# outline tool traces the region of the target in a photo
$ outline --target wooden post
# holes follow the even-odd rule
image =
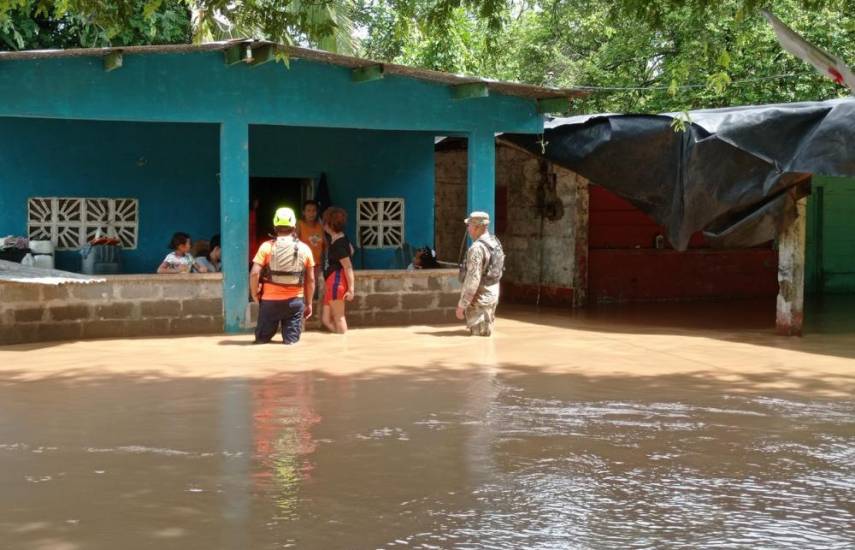
[[[806,225],[807,197],[802,197],[796,200],[797,216],[793,223],[782,232],[779,238],[778,249],[778,274],[779,290],[777,301],[776,327],[779,334],[787,336],[802,336],[804,313],[805,248],[806,236]]]
[[[224,50],[223,49],[224,57],[224,61],[227,66],[234,65],[243,62],[247,62],[251,60],[250,44],[245,42],[236,44]]]
[[[226,121],[221,125],[220,138],[220,205],[223,276],[223,297],[226,333],[236,333],[245,329],[245,316],[249,297],[248,252],[249,227],[249,126],[243,121]]]
[[[351,78],[353,82],[366,82],[378,80],[384,78],[384,70],[383,65],[378,64],[355,68],[351,71]]]
[[[489,95],[489,90],[486,83],[475,82],[477,83],[468,83],[457,85],[452,87],[452,94],[455,99],[468,99],[488,97]]]
[[[251,52],[251,60],[250,64],[253,66],[258,66],[275,60],[277,50],[274,45],[266,44],[250,50]]]
[[[115,70],[123,66],[123,56],[121,51],[112,51],[104,57],[103,61],[104,71],[109,72]]]
[[[495,193],[496,181],[495,176],[496,154],[496,146],[495,137],[492,131],[479,130],[468,135],[468,165],[467,212],[478,211],[487,212],[491,218],[491,232],[495,230]]]

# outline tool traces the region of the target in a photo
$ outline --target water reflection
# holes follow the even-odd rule
[[[734,393],[726,382],[689,377],[594,377],[571,373],[547,374],[530,367],[497,367],[495,344],[486,344],[470,370],[416,370],[400,375],[334,376],[308,372],[253,379],[145,381],[115,378],[106,383],[69,385],[49,380],[0,387],[0,544],[4,548],[190,548],[530,548],[697,547],[852,548],[855,543],[855,400],[761,393]]]
[[[250,514],[249,488],[246,481],[250,470],[251,450],[247,429],[251,404],[248,381],[240,380],[226,382],[222,385],[219,421],[219,434],[221,455],[220,494],[225,542],[228,547],[239,548],[246,548],[249,540],[248,525]]]
[[[314,467],[311,454],[316,450],[317,443],[311,432],[313,426],[322,420],[314,411],[314,377],[309,374],[299,374],[291,377],[272,377],[254,382],[252,391],[253,407],[253,433],[256,467],[253,477],[256,488],[273,493],[278,510],[277,520],[291,520],[297,518],[299,490],[301,483],[310,479]]]

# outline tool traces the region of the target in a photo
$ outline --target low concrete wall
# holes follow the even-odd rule
[[[125,275],[107,276],[104,283],[51,285],[11,283],[0,283],[0,344],[8,344],[40,341],[183,334],[194,334],[223,332],[222,277],[216,274],[206,275],[177,275]]]
[[[44,285],[1,282],[0,287],[0,344],[97,338],[221,333],[223,329],[222,276],[218,274],[191,275],[128,275],[106,276],[106,282],[89,284]],[[454,315],[460,288],[455,270],[423,270],[417,271],[356,271],[356,300],[348,304],[347,319],[353,327],[456,322]],[[321,311],[319,306],[308,329],[319,328]],[[254,325],[256,307],[251,307],[250,327]]]
[[[460,295],[460,287],[457,270],[440,269],[411,271],[393,270],[368,270],[355,272],[356,289],[354,301],[346,304],[346,318],[350,327],[384,326],[402,326],[420,324],[437,324],[457,322],[454,314]],[[321,328],[322,305],[316,303],[313,318],[306,324],[309,330]],[[248,319],[250,327],[254,327],[257,316],[257,304],[250,304]]]
[[[424,324],[436,324],[450,322],[457,322],[454,315],[460,295],[460,285],[457,270],[444,270],[388,271],[356,271],[356,297],[353,303],[348,304],[346,316],[350,326],[384,326]]]

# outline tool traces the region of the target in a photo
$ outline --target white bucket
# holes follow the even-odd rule
[[[29,242],[30,251],[34,254],[45,254],[54,255],[54,248],[53,243],[49,240],[34,240]]]
[[[42,254],[38,254],[33,257],[33,266],[36,267],[46,269],[54,269],[54,258],[52,255]]]

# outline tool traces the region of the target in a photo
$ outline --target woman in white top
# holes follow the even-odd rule
[[[170,247],[172,250],[165,258],[158,268],[156,272],[160,274],[179,273],[190,273],[194,265],[194,261],[193,257],[189,252],[192,243],[190,237],[187,233],[177,232],[173,236],[170,242]]]

